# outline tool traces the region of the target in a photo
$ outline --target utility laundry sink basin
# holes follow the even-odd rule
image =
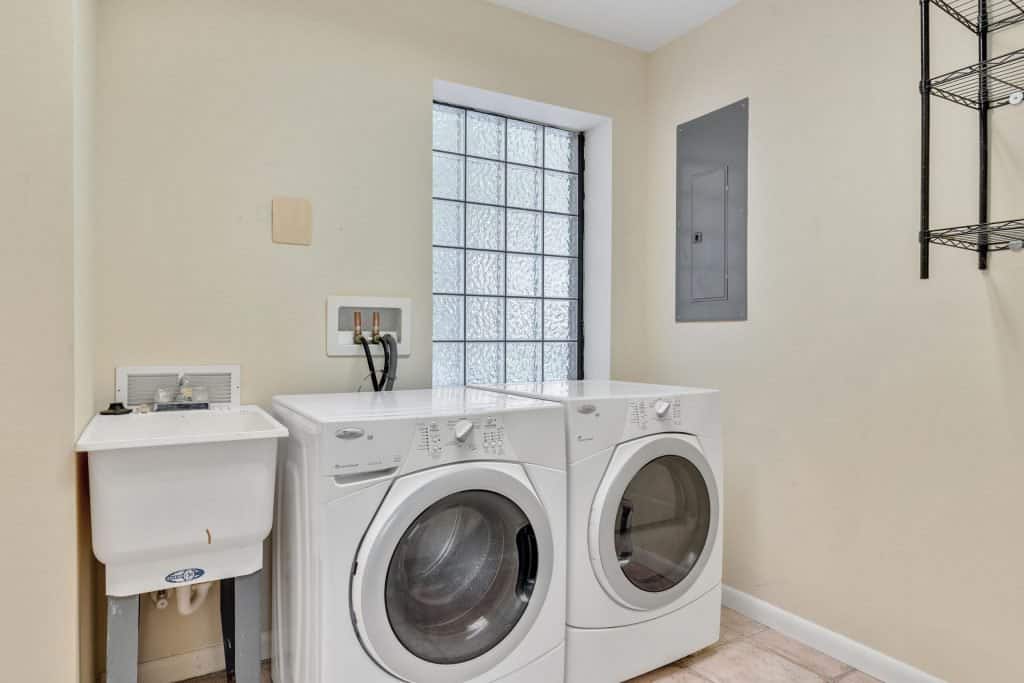
[[[120,415],[96,415],[81,436],[76,449],[88,452],[93,548],[96,557],[106,565],[106,594],[114,596],[127,596],[167,588],[250,574],[262,569],[262,543],[271,531],[277,439],[288,435],[287,429],[257,406]]]

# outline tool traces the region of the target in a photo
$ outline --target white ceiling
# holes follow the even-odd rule
[[[498,5],[637,49],[650,52],[694,28],[734,5],[739,0],[487,0]]]

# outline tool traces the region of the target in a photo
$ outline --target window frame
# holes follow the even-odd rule
[[[513,343],[536,343],[540,349],[540,381],[548,381],[544,374],[545,348],[547,343],[574,343],[576,347],[575,379],[584,379],[584,312],[585,274],[584,251],[585,227],[585,133],[523,118],[434,99],[431,108],[437,105],[462,111],[462,152],[457,152],[431,147],[431,155],[442,154],[462,158],[462,199],[454,199],[432,195],[432,203],[440,201],[462,205],[461,246],[434,243],[433,225],[431,232],[431,258],[433,262],[435,249],[453,249],[462,251],[462,291],[458,293],[436,291],[431,287],[432,323],[431,346],[432,354],[437,343],[462,344],[462,386],[467,384],[469,343],[499,343],[503,345],[502,380],[508,381],[508,344]],[[501,255],[504,262],[504,282],[501,295],[467,293],[468,255],[470,251]],[[503,211],[503,249],[470,248],[468,244],[469,206],[497,207]],[[468,201],[468,169],[470,160],[501,164],[504,181],[501,205]],[[501,160],[468,153],[470,113],[500,118],[504,121],[503,152]],[[468,339],[468,301],[474,299],[501,299],[503,303],[502,334],[500,339]],[[511,120],[541,128],[541,161],[539,166],[508,161],[508,125]],[[529,252],[508,249],[508,210],[529,211],[540,215],[540,252]],[[508,204],[508,170],[510,166],[540,171],[540,209],[526,209]],[[537,296],[510,295],[508,291],[508,263],[510,255],[537,256],[540,261],[540,290]],[[540,315],[539,321],[540,335],[536,340],[508,339],[508,299],[539,301]],[[548,297],[544,295],[545,279],[545,262],[546,258],[564,258],[577,261],[577,289],[575,297]],[[549,214],[577,219],[576,256],[563,256],[545,253],[545,217]],[[462,339],[435,339],[433,332],[433,301],[437,296],[462,297]],[[575,174],[577,185],[577,213],[571,214],[546,210],[546,173],[550,172]],[[545,334],[545,301],[563,301],[576,304],[575,339],[546,339]],[[573,134],[576,138],[577,155],[575,171],[566,171],[546,166],[547,129]],[[432,361],[432,387],[434,382]]]

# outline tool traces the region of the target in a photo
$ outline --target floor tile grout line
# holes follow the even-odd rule
[[[725,649],[730,646],[738,643],[742,641],[748,641],[751,646],[760,652],[778,657],[786,661],[816,678],[822,683],[834,683],[833,680],[815,672],[787,657],[781,655],[780,653],[760,647],[755,643],[750,642],[753,637],[770,629],[766,628],[760,631],[734,639],[722,644],[720,648],[708,648],[711,649]],[[686,667],[688,668],[681,668],[689,673],[695,673],[703,680],[707,681],[710,680],[701,675],[698,670]]]
[[[824,675],[810,669],[804,664],[781,652],[765,647],[754,641],[755,637],[763,633],[771,631],[778,633],[784,637],[788,637],[755,620],[746,617],[751,623],[761,627],[759,630],[747,634],[740,633],[737,637],[725,642],[720,641],[710,646],[708,650],[718,649],[742,641],[748,641],[755,649],[780,657],[819,678],[825,683],[840,683],[841,679],[848,677],[855,673],[863,673],[848,663],[834,658],[838,662],[849,669],[834,677]],[[694,673],[698,673],[694,670],[680,665],[679,668]],[[816,653],[821,651],[812,648]],[[673,665],[679,665],[675,661]],[[705,677],[701,676],[702,679],[707,680]],[[800,644],[810,647],[805,644]]]
[[[712,680],[706,677],[699,672],[694,669],[683,669],[700,680],[709,683],[714,683]]]
[[[754,640],[754,636],[770,631],[777,633],[779,632],[766,627],[766,629],[750,635],[747,639],[751,641],[751,645],[760,651],[771,653],[784,659],[799,667],[809,671],[820,678],[827,683],[836,683],[839,679],[848,675],[857,670],[846,662],[839,660],[794,639],[789,639],[797,643],[809,648],[816,652],[832,659],[848,669],[847,670],[835,676],[829,676],[812,670],[805,664],[795,659],[787,653],[774,649],[763,646]],[[780,633],[783,637],[787,638],[789,637]]]
[[[687,664],[683,664],[686,660],[698,654],[707,653],[724,648],[738,642],[748,640],[758,634],[770,629],[766,626],[753,620],[749,620],[753,623],[763,627],[757,631],[747,634],[738,633],[737,637],[724,642],[720,640],[697,652],[687,656],[682,659],[672,662],[667,665],[695,675],[702,680],[715,683]]]
[[[685,666],[680,666],[678,662],[683,660],[678,660],[666,666],[672,667],[685,672],[707,683],[714,683],[713,681],[691,667]]]
[[[833,679],[810,669],[805,665],[780,652],[761,646],[753,640],[755,636],[773,630],[768,627],[764,627],[763,629],[731,640],[724,643],[720,646],[723,649],[735,643],[742,641],[747,641],[752,647],[760,652],[776,656],[794,665],[819,679],[824,683],[835,683]],[[844,672],[842,676],[846,675],[851,672]],[[712,646],[715,650],[719,648]]]
[[[772,654],[787,661],[797,667],[804,670],[820,679],[824,683],[833,683],[834,679],[831,677],[813,670],[806,665],[783,653],[765,648],[759,647],[757,643],[751,643],[753,647],[762,652]],[[850,672],[843,672],[844,676]]]

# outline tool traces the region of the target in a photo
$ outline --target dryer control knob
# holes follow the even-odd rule
[[[655,402],[654,407],[655,413],[658,418],[665,418],[667,415],[671,407],[670,403],[664,400],[659,400]]]
[[[454,438],[460,443],[465,443],[474,428],[473,423],[467,420],[461,420],[456,423],[454,430]]]

